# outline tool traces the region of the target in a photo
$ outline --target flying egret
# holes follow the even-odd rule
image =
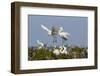
[[[59,36],[65,40],[67,40],[69,36],[69,33],[65,32],[63,32],[63,27],[60,27],[59,31],[58,32]],[[52,35],[52,31],[43,25],[40,26],[44,29],[44,30],[48,32],[48,35]]]
[[[40,40],[37,40],[37,44],[40,46],[38,48],[40,49],[44,47],[43,41],[42,43]]]

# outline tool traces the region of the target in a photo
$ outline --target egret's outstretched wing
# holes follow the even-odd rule
[[[60,31],[59,36],[65,40],[69,39],[69,33],[65,32],[61,32]]]
[[[67,32],[65,32],[63,33],[67,36],[69,36],[71,35]]]
[[[41,25],[42,28],[49,33],[51,33],[51,30],[50,30],[46,27],[43,25]]]

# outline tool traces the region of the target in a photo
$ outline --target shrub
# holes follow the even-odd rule
[[[60,59],[68,59],[81,58],[87,58],[88,56],[88,54],[86,48],[76,47],[72,48],[68,51],[68,54],[64,54],[56,55],[53,53],[53,50],[50,50],[46,48],[40,48],[42,49],[34,48],[29,48],[28,51],[28,60],[32,61],[33,60],[47,60]]]

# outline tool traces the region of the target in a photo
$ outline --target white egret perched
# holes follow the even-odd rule
[[[60,55],[60,53],[59,49],[54,48],[53,54],[54,53],[56,55]]]
[[[67,49],[65,46],[60,46],[59,49],[55,48],[54,49],[53,53],[56,55],[64,54],[68,54]]]
[[[42,43],[40,40],[37,40],[37,43],[39,47],[38,48],[40,49],[44,47],[43,41]]]
[[[60,46],[60,50],[59,50],[61,54],[67,54],[68,52],[67,53],[67,48],[64,46]]]

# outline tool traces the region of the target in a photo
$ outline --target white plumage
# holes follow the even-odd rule
[[[69,36],[69,33],[63,31],[63,27],[60,27],[58,34],[59,36],[65,40],[67,40]],[[52,31],[43,25],[40,26],[44,29],[44,30],[48,32],[48,35],[51,35],[52,33]]]
[[[63,32],[63,27],[60,27],[59,31],[58,35],[59,33],[59,36],[65,40],[67,40],[69,37],[69,33],[65,32]]]
[[[61,54],[67,54],[67,48],[64,46],[60,46],[60,50],[59,50]]]
[[[37,39],[37,43],[39,47],[38,48],[40,49],[44,47],[44,46],[43,42],[42,42],[38,40]]]
[[[48,32],[48,35],[51,35],[52,31],[51,33],[51,30],[50,30],[46,27],[43,25],[40,26],[44,29],[44,30]]]
[[[63,31],[63,27],[59,27],[59,30],[57,35],[58,35],[63,39],[62,42],[63,44],[63,40],[67,40],[69,37],[69,33]],[[63,45],[59,47],[59,49],[54,48],[54,49],[53,53],[57,55],[61,54],[59,53],[63,54],[67,54],[67,48]],[[52,31],[43,25],[40,26],[44,29],[44,30],[48,32],[48,35],[52,35]]]
[[[59,49],[57,49],[55,48],[53,52],[55,55],[59,55],[60,53]]]
[[[68,54],[67,49],[65,46],[60,46],[59,49],[57,49],[55,48],[53,52],[55,55],[66,54]]]

